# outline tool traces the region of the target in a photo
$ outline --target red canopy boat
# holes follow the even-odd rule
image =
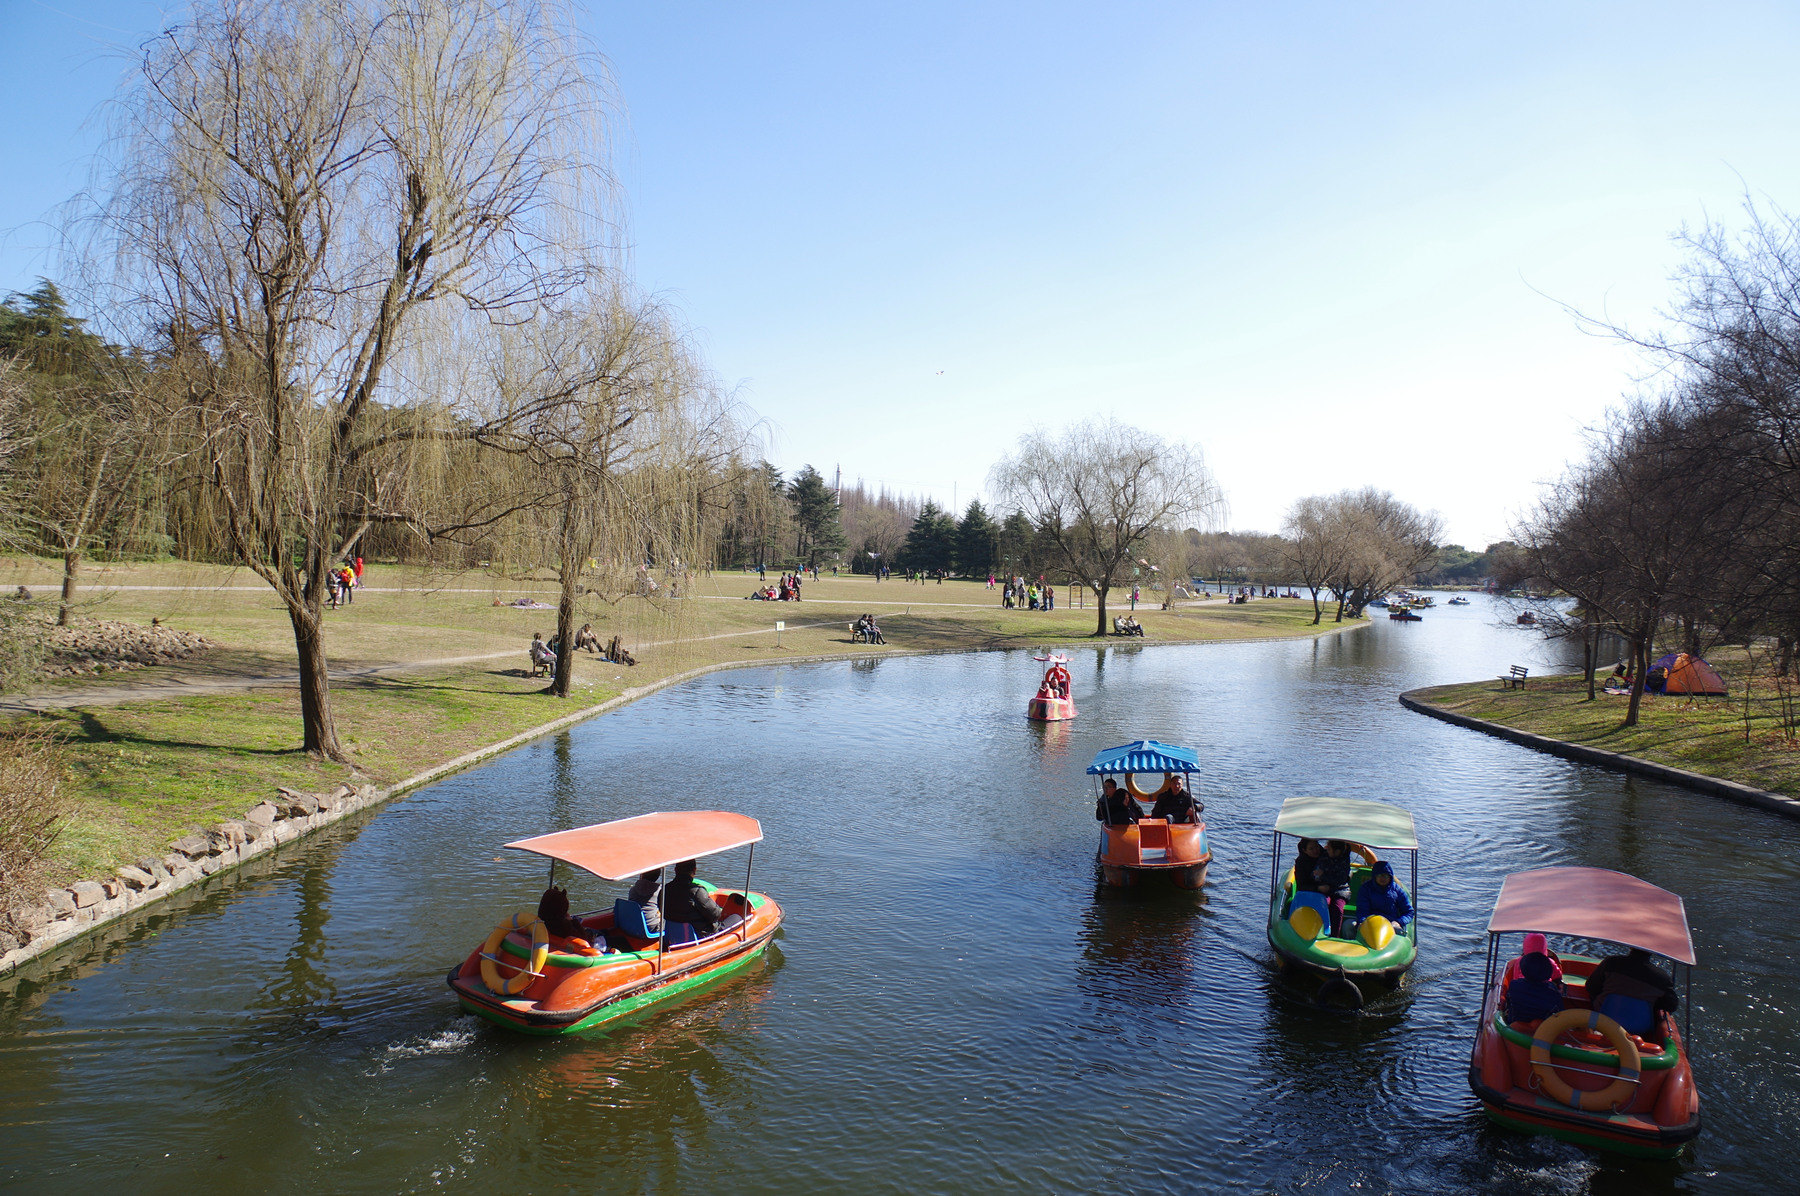
[[[621,896],[611,909],[576,918],[590,934],[587,939],[552,936],[534,910],[511,915],[449,975],[448,982],[464,1009],[506,1028],[543,1036],[583,1030],[634,1012],[735,971],[762,954],[782,920],[782,910],[769,896],[749,891],[749,861],[742,892],[725,892],[703,881],[726,915],[715,932],[696,940],[687,924],[666,922],[661,932],[647,929],[641,907]],[[653,813],[516,841],[505,846],[562,861],[608,880],[634,879],[641,873],[748,845],[751,861],[762,832],[756,819],[722,810]]]
[[[1049,653],[1032,658],[1047,665],[1039,691],[1028,704],[1027,718],[1040,721],[1060,721],[1074,718],[1078,714],[1070,692],[1069,657],[1060,653]]]
[[[1608,942],[1642,950],[1691,969],[1695,959],[1682,898],[1627,874],[1595,868],[1553,866],[1506,877],[1490,921],[1485,997],[1469,1070],[1469,1082],[1488,1116],[1500,1125],[1530,1133],[1541,1133],[1603,1150],[1653,1157],[1672,1157],[1681,1152],[1700,1130],[1699,1100],[1681,1029],[1669,1012],[1651,1010],[1640,1037],[1596,1007],[1586,985],[1602,959],[1570,952],[1559,955],[1564,1011],[1533,1022],[1508,1018],[1504,990],[1515,969],[1501,964],[1502,935],[1532,933]]]

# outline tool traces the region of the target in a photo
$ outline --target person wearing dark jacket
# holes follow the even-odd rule
[[[1586,987],[1591,1007],[1613,1018],[1629,1032],[1641,1035],[1650,1033],[1654,1025],[1654,1012],[1675,1013],[1679,1004],[1672,979],[1652,962],[1649,952],[1633,946],[1624,956],[1609,956],[1602,960],[1588,977]]]
[[[712,897],[710,892],[694,879],[698,861],[688,860],[676,865],[674,879],[663,891],[663,914],[665,923],[685,923],[692,926],[697,937],[703,938],[715,932],[726,914]]]
[[[1167,791],[1157,798],[1151,814],[1152,818],[1165,818],[1172,823],[1192,824],[1198,822],[1198,815],[1204,808],[1185,787],[1181,774],[1176,774],[1171,778]]]
[[[1323,850],[1317,839],[1303,838],[1298,843],[1297,854],[1293,867],[1296,892],[1305,891],[1318,891],[1318,869],[1323,859]]]
[[[1142,817],[1140,809],[1127,791],[1119,787],[1114,779],[1108,778],[1103,782],[1103,793],[1096,803],[1095,818],[1110,826],[1125,826],[1135,824]]]
[[[1326,896],[1330,912],[1330,933],[1334,938],[1341,935],[1343,913],[1351,892],[1352,865],[1347,844],[1340,840],[1334,839],[1327,842],[1324,855],[1318,860],[1316,871],[1317,879],[1316,889]]]
[[[570,904],[567,892],[560,887],[552,886],[545,891],[538,906],[538,916],[550,935],[590,943],[597,935],[570,916]]]
[[[1521,957],[1521,974],[1510,982],[1504,994],[1505,1016],[1509,1022],[1534,1022],[1564,1011],[1564,999],[1561,987],[1553,978],[1552,965],[1546,955],[1534,953]]]
[[[1390,863],[1378,861],[1371,871],[1370,877],[1358,888],[1357,913],[1360,920],[1378,914],[1384,917],[1392,924],[1397,935],[1403,932],[1414,916],[1414,910],[1404,889],[1395,881]]]

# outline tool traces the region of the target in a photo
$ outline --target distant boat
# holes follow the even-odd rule
[[[1389,610],[1388,619],[1398,621],[1422,621],[1422,617],[1405,608],[1398,608]]]
[[[1467,597],[1459,596],[1448,600],[1447,605],[1454,606],[1469,605],[1470,601]]]
[[[1537,621],[1537,617],[1534,612],[1527,610],[1517,616],[1516,621],[1517,625],[1534,625]]]

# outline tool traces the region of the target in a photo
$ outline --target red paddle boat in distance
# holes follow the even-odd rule
[[[1040,721],[1061,721],[1074,718],[1077,713],[1070,691],[1069,657],[1060,653],[1046,653],[1032,658],[1046,665],[1044,676],[1038,692],[1028,703],[1027,718]]]

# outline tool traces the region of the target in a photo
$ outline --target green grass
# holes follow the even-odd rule
[[[357,778],[387,784],[636,687],[695,668],[727,662],[778,663],[804,656],[859,657],[906,650],[971,650],[1109,643],[1220,641],[1311,636],[1341,629],[1328,620],[1314,628],[1310,602],[1278,600],[1137,610],[1146,640],[1096,639],[1094,609],[1065,607],[1049,613],[999,608],[999,592],[969,580],[922,585],[848,577],[808,582],[799,605],[743,601],[755,577],[727,571],[697,579],[694,598],[673,602],[587,600],[577,620],[592,623],[603,638],[619,633],[641,662],[631,669],[578,655],[575,696],[566,702],[542,694],[546,682],[521,675],[531,632],[553,632],[554,611],[517,611],[500,604],[527,593],[549,599],[549,581],[501,578],[478,572],[449,576],[378,565],[369,572],[370,586],[349,608],[327,613],[327,648],[333,668],[407,663],[413,670],[333,682],[333,709],[354,766],[326,764],[301,753],[298,697],[293,691],[222,692],[106,705],[108,694],[150,681],[229,682],[295,671],[291,627],[271,593],[246,572],[213,566],[162,562],[85,570],[87,615],[200,630],[223,646],[199,661],[45,684],[37,692],[82,696],[92,704],[42,716],[63,734],[74,813],[53,855],[56,881],[105,876],[193,831],[242,814],[281,785],[312,791]],[[28,583],[44,598],[57,572],[53,562],[0,559],[0,591]],[[864,609],[876,612],[890,645],[886,650],[852,644],[846,624]],[[431,665],[433,659],[494,652],[518,655],[480,663]],[[156,590],[101,589],[107,584],[175,587]],[[1108,617],[1129,612],[1129,602],[1109,604]],[[787,623],[777,646],[774,622]]]
[[[1746,735],[1744,688],[1748,671],[1742,650],[1717,650],[1708,657],[1732,690],[1725,699],[1645,696],[1637,727],[1622,726],[1629,698],[1602,694],[1590,703],[1582,676],[1532,677],[1525,689],[1506,689],[1493,680],[1438,687],[1415,694],[1421,701],[1454,712],[1556,739],[1661,763],[1779,793],[1800,795],[1800,745],[1784,728],[1780,701],[1760,662],[1752,685],[1748,730]]]

